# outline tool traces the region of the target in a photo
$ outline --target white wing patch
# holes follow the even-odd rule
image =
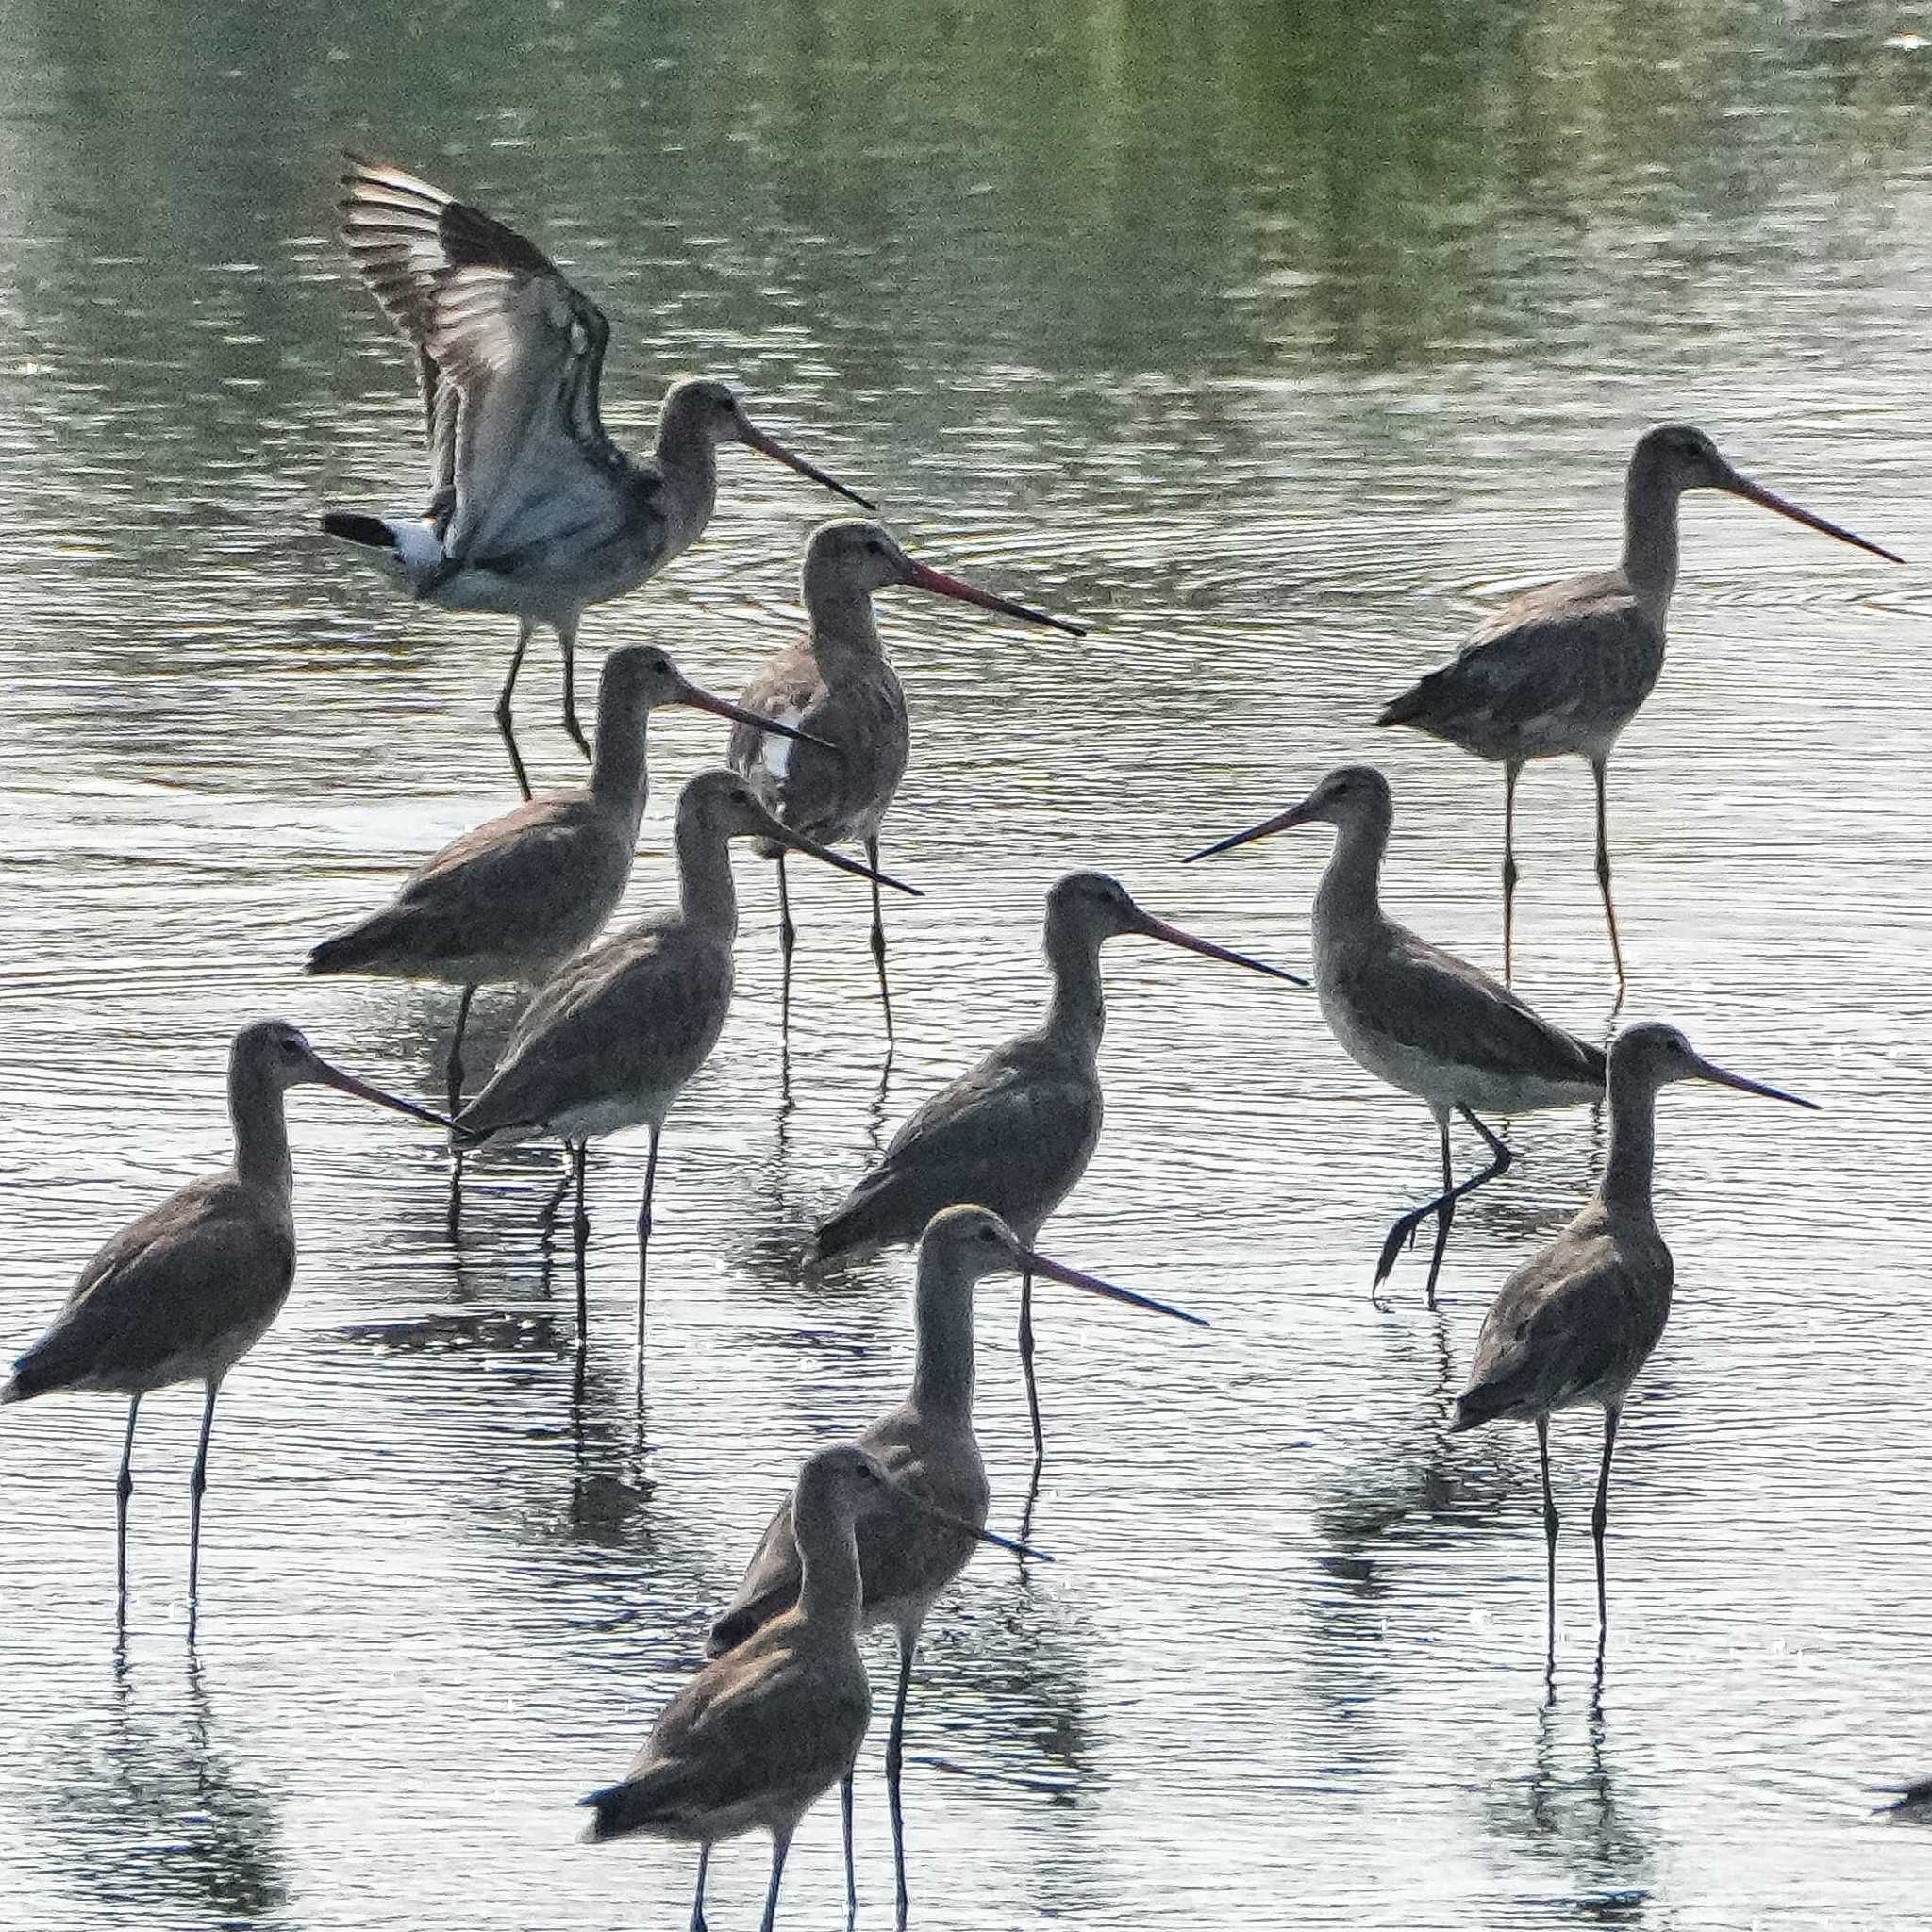
[[[782,786],[788,776],[791,755],[797,741],[773,732],[761,734],[759,758],[764,770],[774,783]],[[794,727],[800,724],[804,715],[804,708],[795,708],[773,713],[778,723]]]

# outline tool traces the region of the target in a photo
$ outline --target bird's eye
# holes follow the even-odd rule
[[[983,1243],[991,1244],[996,1240],[993,1230],[990,1227],[984,1226],[980,1229],[979,1238]]]
[[[296,1057],[300,1052],[300,1043],[291,1037],[285,1037],[281,1042],[281,1047],[284,1054],[289,1057]]]
[[[868,553],[874,556],[883,555],[883,546],[876,539],[868,539],[865,547]]]

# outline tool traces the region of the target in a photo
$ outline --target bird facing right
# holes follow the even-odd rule
[[[1652,1210],[1655,1103],[1662,1085],[1698,1079],[1813,1109],[1816,1104],[1725,1071],[1700,1056],[1676,1027],[1651,1023],[1628,1026],[1615,1040],[1608,1058],[1610,1150],[1591,1200],[1542,1253],[1511,1274],[1485,1317],[1469,1382],[1455,1407],[1449,1429],[1458,1433],[1498,1419],[1530,1420],[1537,1429],[1543,1494],[1548,1574],[1548,1657],[1554,1668],[1557,1515],[1550,1485],[1547,1424],[1553,1412],[1579,1406],[1597,1405],[1604,1414],[1603,1449],[1593,1513],[1600,1648],[1607,1627],[1604,1546],[1610,1466],[1619,1419],[1628,1391],[1661,1337],[1670,1310],[1674,1265]]]
[[[909,724],[901,684],[884,651],[872,603],[874,591],[900,585],[1078,636],[1082,627],[964,582],[913,559],[882,525],[866,520],[843,519],[823,525],[810,537],[801,573],[809,634],[773,656],[744,692],[744,705],[812,734],[816,743],[799,745],[743,724],[732,736],[728,761],[756,786],[763,802],[788,825],[829,846],[849,839],[862,841],[869,864],[878,869],[881,824],[903,777],[910,752]],[[760,855],[777,861],[780,940],[785,970],[781,1011],[789,1015],[790,965],[795,941],[782,845],[772,843]],[[892,1036],[883,913],[875,891],[871,939],[888,1038]]]
[[[933,1602],[966,1566],[989,1509],[989,1490],[973,1420],[974,1384],[974,1288],[980,1278],[1002,1270],[1022,1272],[1157,1312],[1196,1319],[1031,1252],[999,1216],[979,1206],[958,1205],[934,1215],[921,1241],[914,1307],[915,1370],[907,1398],[872,1423],[858,1440],[890,1474],[903,1500],[863,1521],[857,1531],[865,1624],[891,1623],[899,1637],[899,1676],[885,1761],[894,1852],[898,1925],[906,1925],[908,1904],[900,1785],[906,1705],[919,1636]],[[801,1571],[799,1545],[789,1503],[773,1516],[732,1605],[714,1621],[706,1646],[713,1657],[730,1653],[797,1601]],[[850,1790],[845,1811],[848,1877],[852,1868]],[[951,1523],[932,1516],[932,1506],[946,1511]]]
[[[1143,936],[1300,986],[1297,975],[1193,937],[1143,910],[1117,880],[1099,873],[1074,873],[1058,879],[1047,896],[1042,944],[1055,989],[1041,1024],[1005,1042],[926,1100],[903,1124],[880,1159],[817,1231],[813,1253],[818,1261],[852,1258],[917,1241],[936,1213],[963,1200],[984,1203],[1028,1242],[1079,1180],[1099,1141],[1104,1108],[1097,1060],[1106,1019],[1099,955],[1108,939]],[[1019,1341],[1037,1459],[1044,1456],[1035,1374],[1030,1282],[1023,1272]]]
[[[1431,672],[1381,710],[1378,725],[1408,725],[1503,766],[1507,784],[1504,864],[1504,982],[1513,975],[1513,900],[1518,876],[1513,840],[1515,786],[1525,762],[1568,755],[1581,756],[1591,766],[1596,794],[1596,866],[1621,998],[1625,977],[1613,902],[1607,821],[1607,767],[1616,741],[1657,683],[1664,662],[1666,617],[1678,569],[1678,501],[1689,490],[1716,490],[1751,502],[1894,563],[1898,556],[1798,507],[1740,474],[1700,428],[1675,423],[1651,428],[1636,443],[1625,476],[1624,554],[1615,569],[1579,575],[1524,592],[1503,606],[1452,661]]]

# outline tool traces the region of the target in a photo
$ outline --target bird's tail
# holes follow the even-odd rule
[[[1425,708],[1425,691],[1428,679],[1424,679],[1385,705],[1374,720],[1375,725],[1384,727],[1397,726],[1412,723],[1422,715]]]
[[[577,1801],[594,1814],[585,1836],[590,1842],[601,1842],[664,1823],[675,1808],[669,1803],[663,1778],[648,1771],[641,1776],[603,1788]]]
[[[1515,1403],[1515,1395],[1506,1383],[1474,1386],[1462,1393],[1454,1404],[1448,1426],[1449,1433],[1464,1432],[1482,1425],[1512,1412]]]
[[[0,1385],[0,1405],[17,1402],[27,1398],[18,1386],[17,1377],[10,1377],[4,1385]]]
[[[415,587],[443,567],[446,560],[441,541],[430,525],[415,521],[388,519],[361,512],[327,511],[321,520],[325,533],[376,554],[371,559],[386,572]]]
[[[795,1577],[786,1588],[768,1591],[720,1614],[709,1626],[706,1638],[706,1656],[711,1659],[724,1656],[744,1643],[770,1621],[796,1601]]]
[[[846,1202],[817,1229],[813,1240],[812,1257],[822,1263],[840,1258],[858,1259],[889,1244],[891,1238],[887,1210],[891,1191],[883,1187],[868,1189],[862,1181]]]
[[[311,949],[305,970],[311,974],[327,974],[360,971],[381,957],[392,934],[388,917],[380,914],[343,933],[320,942]]]

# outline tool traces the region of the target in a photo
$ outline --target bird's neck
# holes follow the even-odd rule
[[[874,659],[883,654],[871,592],[832,573],[816,573],[808,568],[803,586],[813,654],[823,670],[841,660]]]
[[[1344,936],[1379,918],[1379,874],[1390,833],[1390,823],[1386,814],[1353,820],[1337,827],[1334,844],[1315,896],[1311,924],[1318,941],[1327,936]]]
[[[1611,1125],[1608,1156],[1597,1192],[1604,1205],[1651,1216],[1657,1088],[1653,1082],[1613,1063],[1607,1079]]]
[[[850,1519],[841,1519],[814,1498],[803,1496],[794,1499],[794,1533],[801,1562],[799,1607],[808,1624],[858,1631],[862,1599],[860,1570],[854,1526]]]
[[[698,537],[708,523],[715,505],[717,470],[715,443],[688,415],[674,410],[660,420],[655,450],[655,461],[668,488],[674,530],[673,555],[680,551]]]
[[[956,1279],[938,1262],[922,1255],[915,1295],[916,1360],[911,1399],[922,1414],[962,1420],[970,1424],[974,1388],[974,1291],[972,1282]]]
[[[737,903],[727,839],[686,813],[677,821],[675,836],[682,915],[686,922],[720,930],[727,939],[735,938],[737,927]]]
[[[286,1200],[292,1198],[293,1173],[286,1129],[283,1091],[260,1067],[238,1066],[230,1069],[228,1100],[235,1139],[235,1171],[240,1180],[268,1189]]]
[[[1096,1058],[1106,1024],[1099,941],[1049,924],[1045,938],[1045,953],[1054,985],[1046,1024],[1047,1033],[1091,1060]]]
[[[632,728],[627,719],[613,715],[599,717],[589,785],[591,798],[608,809],[629,815],[634,825],[641,821],[647,792],[646,729]]]
[[[1634,458],[1626,481],[1624,510],[1625,529],[1622,563],[1623,575],[1644,610],[1661,626],[1674,586],[1678,566],[1678,488],[1646,461]]]

